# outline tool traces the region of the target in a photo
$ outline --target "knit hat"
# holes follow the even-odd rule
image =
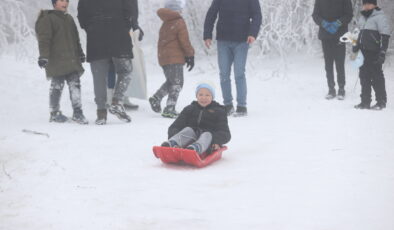
[[[363,0],[363,2],[362,0],[363,4],[372,4],[377,5],[377,0]]]
[[[204,88],[209,90],[212,96],[212,99],[216,98],[215,97],[215,91],[214,87],[207,83],[202,83],[198,85],[195,92],[196,94],[197,95],[200,89]]]
[[[176,11],[180,11],[184,8],[185,4],[185,0],[166,0],[165,4],[165,8],[170,9]]]

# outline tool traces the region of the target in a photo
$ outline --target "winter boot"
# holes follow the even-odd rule
[[[354,106],[354,108],[359,109],[370,109],[370,105],[371,104],[362,102],[359,104]]]
[[[236,112],[235,112],[234,116],[237,117],[247,116],[247,108],[243,106],[237,106]]]
[[[336,93],[335,89],[329,89],[329,91],[327,95],[326,94],[325,99],[330,100],[335,98],[336,97]]]
[[[69,121],[69,117],[68,119],[67,117],[63,115],[61,111],[54,111],[50,113],[50,120],[48,121],[53,122],[60,123],[64,123]]]
[[[72,120],[80,124],[88,124],[88,121],[83,114],[82,109],[78,108],[79,109],[74,109]]]
[[[110,105],[109,111],[110,113],[115,115],[121,120],[128,123],[131,122],[131,117],[126,113],[124,108],[123,105],[119,104],[116,100],[113,100],[111,107]]]
[[[225,105],[225,109],[227,116],[229,116],[233,114],[234,112],[234,106],[231,104],[227,105]]]
[[[175,107],[173,106],[167,106],[163,111],[163,113],[161,114],[163,117],[170,118],[176,118],[178,115],[179,114],[175,111]]]
[[[173,140],[168,140],[170,141],[166,141],[161,144],[162,147],[166,147],[179,148],[179,145]]]
[[[161,111],[161,106],[160,102],[162,102],[155,96],[153,96],[149,98],[149,102],[153,111],[157,113],[160,113]]]
[[[105,109],[100,109],[102,110],[97,110],[97,118],[95,122],[98,125],[105,125],[107,120],[107,110]]]
[[[338,91],[338,94],[337,99],[340,100],[344,100],[345,98],[345,89],[344,88],[340,88]]]
[[[198,154],[202,154],[201,149],[201,148],[200,144],[196,143],[194,143],[185,148],[191,150],[192,150],[198,153]]]
[[[123,107],[124,105],[125,109],[130,110],[138,110],[139,106],[135,104],[134,104],[131,102],[130,101],[129,97],[124,97],[123,103]]]
[[[386,104],[382,102],[378,102],[370,108],[373,110],[375,110],[379,111],[384,109],[385,107],[386,109]]]

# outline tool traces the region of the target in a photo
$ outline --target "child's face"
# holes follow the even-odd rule
[[[363,10],[367,11],[370,10],[374,9],[376,6],[375,5],[370,3],[365,3],[367,4],[363,4]]]
[[[55,4],[54,5],[54,9],[57,10],[61,11],[66,12],[69,4],[69,0],[57,0]]]
[[[203,107],[205,107],[211,103],[213,99],[212,96],[211,92],[207,89],[206,88],[202,88],[198,91],[197,96],[197,102]]]

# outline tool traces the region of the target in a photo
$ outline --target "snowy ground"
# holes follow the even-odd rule
[[[88,66],[82,81],[84,110],[91,124],[84,126],[73,124],[53,124],[48,122],[48,83],[36,65],[20,63],[10,58],[1,58],[0,63],[1,74],[0,83],[0,185],[0,230],[71,230],[188,229],[256,229],[281,230],[394,230],[394,103],[394,66],[385,69],[389,100],[388,108],[382,112],[354,110],[352,106],[359,102],[360,87],[357,83],[357,72],[347,66],[347,97],[345,101],[325,101],[326,86],[321,57],[304,57],[290,58],[287,77],[271,77],[275,60],[263,61],[249,72],[249,116],[245,118],[230,118],[229,122],[233,137],[222,160],[206,168],[198,169],[182,166],[164,165],[152,155],[151,146],[159,144],[166,138],[166,131],[171,122],[152,112],[146,101],[136,101],[141,107],[139,111],[131,113],[133,120],[132,124],[124,124],[111,115],[107,126],[96,126],[91,74]],[[204,64],[198,63],[199,67],[191,74],[187,74],[183,91],[178,106],[179,110],[192,100],[196,83],[207,78],[215,82],[221,103],[217,72],[203,73]],[[152,94],[163,80],[161,69],[148,63],[149,90]],[[72,113],[66,89],[62,101],[63,112],[68,116]],[[23,128],[48,133],[49,137],[22,133]]]

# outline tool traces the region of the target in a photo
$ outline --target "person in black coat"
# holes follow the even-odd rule
[[[216,19],[218,18],[216,25],[216,33],[218,53],[218,61],[220,72],[220,79],[223,98],[223,102],[225,106],[227,114],[231,115],[234,111],[231,81],[230,77],[232,65],[234,65],[234,75],[237,93],[237,108],[236,110],[237,116],[247,116],[247,85],[245,73],[245,69],[249,46],[257,39],[262,21],[262,15],[259,0],[213,0],[211,5],[206,15],[204,26],[204,37],[205,45],[210,48],[213,36],[212,34]]]
[[[337,82],[339,87],[338,94],[338,99],[342,101],[345,97],[345,63],[346,49],[345,44],[339,43],[339,38],[348,31],[348,25],[353,17],[353,12],[351,0],[316,0],[312,17],[316,24],[320,27],[318,36],[322,43],[325,62],[326,75],[329,91],[325,99],[332,99],[336,97],[337,93],[335,88],[334,71],[334,61],[337,71]]]
[[[184,108],[178,117],[168,129],[168,141],[164,142],[161,146],[172,147],[177,147],[186,148],[194,150],[198,153],[201,154],[207,151],[220,149],[219,148],[223,145],[229,142],[231,138],[231,134],[229,129],[227,115],[224,107],[215,101],[213,101],[215,93],[213,87],[208,84],[204,83],[197,86],[196,93],[197,101],[193,101],[191,104]]]
[[[85,30],[87,34],[87,61],[91,63],[91,68],[94,80],[95,101],[97,105],[97,117],[96,124],[101,125],[105,124],[107,119],[107,111],[106,107],[107,95],[107,77],[110,65],[113,61],[118,78],[114,91],[112,102],[109,108],[109,112],[115,115],[120,119],[126,122],[130,122],[131,118],[127,115],[123,106],[121,103],[125,93],[131,80],[132,64],[132,44],[131,37],[129,33],[130,29],[139,29],[138,22],[138,4],[137,0],[80,0],[78,4],[78,17],[81,28]]]

